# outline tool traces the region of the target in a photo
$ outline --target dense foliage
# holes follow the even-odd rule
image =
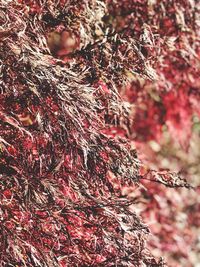
[[[199,210],[199,204],[194,203],[196,194],[186,179],[188,167],[182,175],[179,169],[181,159],[176,160],[177,165],[169,170],[163,170],[169,165],[162,166],[162,138],[168,131],[174,142],[178,139],[179,151],[189,151],[193,123],[200,116],[199,101],[199,10],[198,1],[108,1],[93,0],[70,1],[61,0],[19,1],[0,0],[0,7],[0,159],[0,266],[7,266],[166,266],[165,261],[160,257],[173,250],[174,255],[166,254],[170,265],[178,266],[175,258],[184,266],[192,266],[188,256],[190,249],[185,251],[181,246],[187,246],[186,242],[177,247],[178,239],[188,233],[188,246],[195,246],[195,232],[187,233],[193,226],[198,228],[197,219],[189,221],[184,225],[178,223],[182,214],[190,215],[192,206],[195,219]],[[188,194],[183,192],[190,192],[193,202],[184,205],[182,201]],[[146,243],[151,229],[152,235]],[[171,200],[173,194],[178,200]],[[170,189],[184,187],[188,189]],[[156,159],[154,151],[159,155]]]

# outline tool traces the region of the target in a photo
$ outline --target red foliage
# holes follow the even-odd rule
[[[179,209],[189,215],[190,204],[182,205],[178,190],[173,192],[163,187],[190,187],[187,181],[179,174],[162,170],[154,171],[141,167],[134,147],[138,140],[143,147],[149,139],[159,142],[166,127],[174,140],[178,140],[184,149],[188,148],[191,135],[192,119],[194,114],[200,115],[199,101],[199,47],[198,12],[194,1],[127,1],[73,1],[4,1],[0,3],[1,10],[0,21],[2,25],[0,32],[1,87],[0,104],[0,190],[1,200],[0,213],[1,217],[0,238],[0,266],[7,266],[165,266],[163,260],[159,258],[166,251],[174,253],[174,257],[187,258],[195,237],[189,230],[190,224],[194,225],[199,206],[193,205],[195,219],[188,219],[182,230],[178,225]],[[146,239],[150,229],[154,234],[149,243],[150,250],[159,249],[158,259],[153,256],[146,245]],[[139,204],[143,218],[148,227],[144,224],[136,211]],[[186,235],[188,243],[179,240],[181,234]]]

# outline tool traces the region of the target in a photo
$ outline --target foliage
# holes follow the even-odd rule
[[[135,150],[135,144],[141,152],[148,140],[159,141],[163,131],[163,127],[167,126],[173,139],[178,139],[184,149],[189,148],[193,113],[200,114],[198,102],[199,96],[199,58],[198,5],[193,1],[104,1],[96,0],[84,1],[62,0],[18,1],[0,0],[0,58],[1,62],[0,127],[0,194],[1,198],[0,211],[1,217],[0,234],[0,266],[166,266],[160,252],[155,258],[152,253],[155,247],[161,250],[162,242],[155,242],[151,238],[148,247],[146,243],[149,232],[149,211],[152,207],[153,216],[160,222],[153,233],[161,236],[170,231],[176,231],[180,236],[183,232],[174,226],[167,217],[175,214],[175,203],[169,208],[169,192],[162,184],[171,187],[191,187],[184,177],[172,171],[156,170],[149,170],[152,161],[142,161],[147,164],[142,166]],[[159,197],[158,191],[162,192],[162,202],[158,208]],[[161,213],[164,206],[167,210],[166,214]],[[142,210],[138,213],[138,204]],[[143,156],[148,154],[145,150]]]

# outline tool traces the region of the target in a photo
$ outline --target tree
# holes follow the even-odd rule
[[[146,244],[149,229],[142,221],[137,211],[137,202],[142,203],[141,196],[137,196],[138,189],[146,179],[172,186],[190,186],[183,178],[168,172],[142,171],[132,138],[133,129],[131,105],[123,100],[128,94],[126,90],[132,87],[135,75],[144,79],[147,84],[156,79],[156,61],[168,52],[164,48],[160,53],[155,44],[165,36],[155,39],[157,33],[151,32],[151,22],[147,20],[145,10],[154,5],[137,1],[71,1],[11,1],[1,0],[0,57],[1,61],[0,132],[1,220],[0,232],[1,238],[0,245],[1,249],[0,262],[2,266],[165,266],[164,260],[156,259],[149,250]],[[132,190],[134,198],[127,194],[127,190]],[[184,10],[189,11],[183,1]],[[160,1],[157,7],[162,8]]]

